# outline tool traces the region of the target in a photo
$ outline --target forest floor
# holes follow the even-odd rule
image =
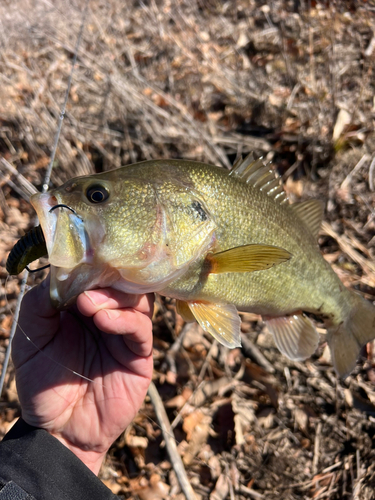
[[[375,73],[375,5],[373,1],[301,1],[211,0],[152,0],[146,1],[90,0],[52,177],[54,186],[75,175],[98,172],[145,159],[184,158],[230,167],[237,155],[252,151],[272,161],[282,178],[291,202],[317,197],[325,203],[325,215],[319,238],[321,252],[345,285],[371,301],[375,301],[375,188]],[[229,351],[201,333],[197,326],[185,325],[176,312],[173,300],[158,297],[154,317],[154,381],[174,428],[176,443],[197,498],[214,500],[235,499],[375,499],[375,355],[373,342],[364,347],[354,372],[344,380],[339,380],[332,367],[322,328],[322,342],[316,354],[305,362],[291,362],[279,353],[258,315],[242,314],[243,348]],[[0,180],[0,366],[4,359],[21,279],[6,277],[5,260],[16,240],[35,224],[35,215],[28,201],[31,190],[27,180],[40,191],[52,149],[82,17],[83,0],[3,0],[0,4]],[[101,472],[102,479],[119,497],[145,500],[184,499],[149,397],[132,424],[112,447]],[[0,403],[0,433],[1,437],[20,414],[13,369],[10,365]],[[43,271],[29,277],[30,286],[44,278]],[[17,168],[18,177],[7,165]]]

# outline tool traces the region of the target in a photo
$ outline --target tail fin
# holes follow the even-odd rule
[[[375,307],[370,303],[354,292],[350,291],[350,294],[347,306],[348,307],[346,317],[342,323],[328,329],[328,342],[331,350],[332,360],[335,369],[340,377],[346,377],[354,368],[362,346],[371,340],[375,338]]]

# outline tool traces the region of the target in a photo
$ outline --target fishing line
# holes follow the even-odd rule
[[[4,360],[2,368],[2,371],[0,379],[0,398],[1,396],[3,387],[8,366],[10,360],[11,350],[11,344],[17,328],[19,314],[22,298],[25,292],[27,282],[28,274],[26,271],[23,278],[22,277],[20,292],[21,300],[17,299],[16,308],[14,314],[12,325],[9,337],[9,343],[6,351]],[[6,293],[4,289],[6,301],[8,304]]]
[[[105,389],[106,387],[103,383],[89,378],[69,368],[50,356],[36,345],[19,324],[18,320],[22,300],[26,290],[28,277],[30,272],[35,272],[47,268],[48,265],[35,270],[30,270],[27,266],[21,282],[21,286],[14,313],[13,321],[9,338],[9,342],[4,361],[0,381],[0,398],[1,395],[10,358],[12,340],[18,326],[20,330],[29,342],[34,346],[36,350],[44,355],[51,361],[65,370],[86,381],[94,384],[98,384]],[[82,40],[84,28],[86,23],[89,1],[90,0],[86,0],[82,13],[80,27],[74,51],[74,56],[72,61],[70,74],[63,104],[58,121],[58,127],[55,137],[51,157],[44,180],[42,191],[44,193],[48,191],[52,171],[65,115],[75,68],[78,56],[78,51]],[[145,413],[139,410],[139,413],[161,430],[163,430],[161,425]],[[215,470],[207,462],[202,460],[195,456],[192,460],[213,470]],[[60,204],[51,208],[50,212],[59,207],[69,208],[74,214],[75,212],[70,206]],[[175,440],[176,444],[180,444],[172,432],[170,433],[164,429],[164,433]],[[193,393],[194,394],[199,387],[197,387]],[[6,300],[8,304],[8,301],[5,293]]]
[[[86,0],[82,14],[80,28],[75,47],[74,52],[74,56],[72,61],[71,70],[65,95],[63,106],[59,117],[58,126],[53,147],[53,151],[51,157],[47,170],[44,181],[42,192],[45,193],[49,188],[50,178],[58,145],[59,140],[60,138],[63,121],[65,117],[66,108],[69,97],[73,76],[76,63],[77,62],[78,52],[81,42],[86,21],[88,9],[89,0]]]
[[[63,121],[64,119],[75,67],[78,55],[78,50],[81,43],[83,32],[85,25],[87,16],[89,0],[86,0],[82,13],[80,27],[74,51],[74,55],[72,63],[63,105],[59,118],[57,131],[55,137],[53,149],[50,160],[44,180],[42,191],[44,193],[48,190],[50,181],[50,179],[58,144],[60,138]],[[0,378],[0,398],[1,398],[5,377],[10,359],[11,343],[15,333],[18,322],[18,318],[22,300],[25,292],[25,288],[29,273],[26,269],[22,279],[20,291],[17,302],[9,339],[9,344],[7,348]]]
[[[82,379],[87,382],[98,385],[104,389],[110,389],[106,385],[99,381],[90,378],[64,365],[48,354],[42,349],[36,345],[34,341],[30,338],[20,324],[14,318],[13,323],[16,329],[18,327],[27,340],[31,343],[33,347],[45,357],[64,370]],[[160,424],[146,413],[140,409],[138,414],[146,418],[151,423],[157,427],[162,433],[175,441],[178,446],[182,443],[175,436],[173,432],[168,431],[162,423]],[[203,460],[198,457],[194,456],[192,461],[208,468],[214,472],[215,470],[208,462]],[[202,383],[200,383],[195,389],[183,406],[179,411],[179,415],[194,396],[197,390],[201,387]],[[25,289],[29,288],[24,277],[22,283]],[[95,336],[87,324],[83,325]],[[73,313],[71,313],[76,320],[80,321],[80,319]],[[158,414],[157,409],[153,406],[155,414]],[[176,425],[170,424],[172,431]],[[9,304],[7,297],[5,297],[7,304]],[[20,313],[19,310],[14,312]],[[8,280],[7,276],[6,280]]]
[[[26,333],[24,329],[17,322],[17,325],[26,338],[37,350],[39,352],[48,359],[58,366],[87,381],[91,383],[93,383],[100,384],[103,388],[107,387],[103,384],[97,381],[91,379],[67,367],[49,355],[36,345],[33,341]]]
[[[97,380],[92,379],[64,365],[48,354],[35,343],[27,334],[18,321],[19,313],[19,305],[17,302],[18,309],[16,308],[12,325],[13,337],[17,326],[25,337],[40,354],[65,371],[70,373],[87,382],[98,385],[104,389],[108,389],[105,384]],[[176,417],[172,424],[170,425],[172,432],[170,432],[163,426],[163,422],[160,424],[146,413],[140,409],[137,413],[146,418],[151,423],[161,430],[164,436],[168,436],[175,441],[178,446],[182,443],[174,436],[173,429],[177,426]],[[188,399],[180,409],[177,418],[181,418],[181,414],[199,389],[201,389],[202,381],[194,390]],[[207,462],[195,456],[193,458],[193,462],[207,467],[214,472],[214,468]],[[87,329],[95,339],[95,335],[91,328],[72,312],[66,311],[69,313]],[[23,293],[25,293],[26,289],[30,289],[33,287],[28,286],[26,282],[26,272],[22,281]],[[10,311],[11,309],[9,302],[5,293],[5,299]],[[154,412],[158,414],[157,409],[153,404]],[[10,277],[11,276],[7,276],[5,285]],[[3,370],[3,377],[5,377],[6,372]],[[11,353],[8,349],[7,353]]]

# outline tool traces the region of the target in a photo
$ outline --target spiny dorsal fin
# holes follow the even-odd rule
[[[288,202],[286,194],[280,182],[280,179],[276,171],[275,171],[270,168],[270,162],[266,163],[264,162],[262,157],[255,159],[253,153],[249,153],[243,161],[242,157],[238,158],[229,174],[240,178],[245,182],[255,187],[264,192],[280,204],[284,204]]]
[[[315,238],[317,238],[323,217],[324,209],[324,204],[319,200],[312,199],[304,202],[296,203],[290,205],[290,209],[294,211],[294,212],[306,225]]]

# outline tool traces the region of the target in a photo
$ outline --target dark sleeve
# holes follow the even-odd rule
[[[120,500],[97,477],[93,472],[57,439],[50,435],[47,431],[30,426],[20,418],[0,443],[0,500],[88,500]]]

